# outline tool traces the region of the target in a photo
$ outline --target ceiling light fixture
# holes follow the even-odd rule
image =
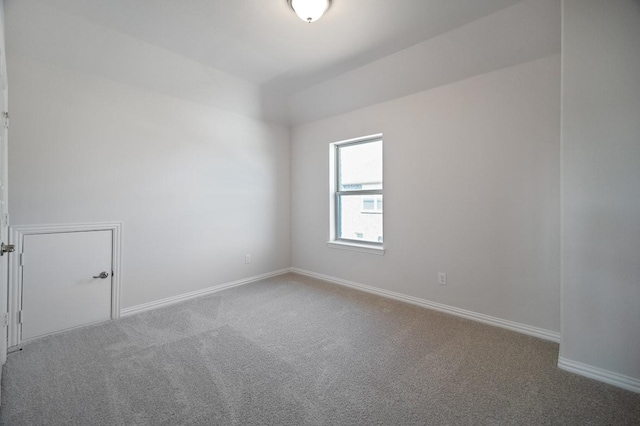
[[[328,9],[330,5],[330,0],[288,0],[289,5],[302,20],[309,23],[316,21],[321,18]]]

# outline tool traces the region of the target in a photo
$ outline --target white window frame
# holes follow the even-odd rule
[[[384,172],[383,179],[382,189],[376,190],[340,190],[339,186],[340,182],[339,180],[340,148],[361,144],[383,141],[382,133],[368,136],[330,143],[330,234],[328,243],[328,247],[363,252],[373,254],[383,255],[385,250],[382,242],[373,242],[344,238],[339,238],[340,232],[340,197],[346,195],[381,195],[384,199]],[[384,216],[383,212],[373,210],[379,214],[383,214],[383,241],[384,239]],[[382,160],[384,165],[384,157]]]

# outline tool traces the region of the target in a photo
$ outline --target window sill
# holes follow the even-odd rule
[[[326,245],[331,248],[352,251],[383,256],[385,254],[385,250],[382,246],[378,246],[338,241],[328,241]]]

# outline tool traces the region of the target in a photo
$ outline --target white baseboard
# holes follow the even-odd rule
[[[264,279],[280,275],[291,272],[291,268],[287,268],[251,277],[223,284],[171,297],[151,302],[122,309],[121,312],[122,317],[137,314],[146,311],[174,304],[180,302],[215,293],[227,289],[258,281]]]
[[[568,359],[563,357],[559,357],[558,362],[558,368],[586,377],[610,384],[636,393],[640,393],[640,379],[635,378],[610,371]]]
[[[362,284],[325,275],[297,268],[291,268],[291,272],[316,278],[336,284],[352,288],[374,294],[384,297],[401,301],[434,310],[446,313],[514,331],[557,343],[560,341],[560,334],[556,332],[490,316],[423,299]]]

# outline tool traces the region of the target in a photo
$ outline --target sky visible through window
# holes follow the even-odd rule
[[[340,149],[340,182],[341,186],[340,190],[349,190],[350,185],[359,184],[363,185],[361,189],[382,189],[382,141],[368,143],[351,145]]]

